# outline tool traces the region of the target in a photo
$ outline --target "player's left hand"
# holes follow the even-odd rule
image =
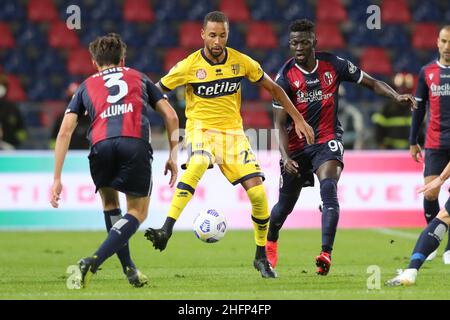
[[[295,130],[300,139],[304,136],[308,144],[313,144],[315,136],[313,128],[303,119],[302,121],[296,121],[295,124]]]
[[[410,94],[402,94],[397,96],[397,102],[405,106],[410,106],[411,111],[413,111],[415,109],[417,109],[417,102],[414,97]]]
[[[165,168],[164,175],[168,175],[167,174],[169,170],[171,173],[170,181],[169,182],[169,186],[172,188],[174,186],[177,179],[178,170],[176,162],[175,163],[172,159],[168,159],[166,163]]]
[[[439,188],[443,185],[445,181],[440,178],[440,176],[439,176],[418,190],[419,193],[424,193],[429,191],[433,189]]]
[[[58,208],[59,205],[58,202],[60,199],[60,195],[62,191],[62,185],[60,180],[55,180],[52,186],[51,191],[52,196],[50,201],[51,205],[55,208]]]

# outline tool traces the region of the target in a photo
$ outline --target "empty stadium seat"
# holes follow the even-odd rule
[[[178,22],[186,20],[186,12],[184,11],[180,0],[173,0],[169,1],[161,0],[155,5],[154,9],[155,13],[156,20],[163,22],[171,21]]]
[[[26,51],[17,48],[13,50],[9,50],[4,60],[4,68],[7,73],[18,74],[28,74],[33,67],[33,61],[27,56]]]
[[[386,48],[405,48],[410,46],[410,39],[401,25],[386,25],[380,30],[375,30],[376,33],[381,33],[379,37],[379,44]]]
[[[278,40],[275,34],[271,23],[265,22],[252,22],[248,24],[247,30],[247,34],[246,43],[248,48],[255,49],[270,49],[278,47]]]
[[[12,34],[9,24],[8,24],[4,22],[0,22],[0,49],[11,48],[15,47],[15,40]]]
[[[8,88],[7,97],[6,97],[9,101],[18,102],[25,101],[27,98],[26,94],[22,86],[18,77],[14,75],[7,75],[8,81]]]
[[[388,56],[384,48],[373,47],[369,47],[364,49],[360,59],[360,65],[361,69],[370,74],[383,75],[391,76],[392,72],[392,67]]]
[[[316,7],[316,18],[318,22],[322,21],[325,22],[343,22],[347,20],[347,13],[345,8],[342,4],[340,0],[318,0]]]
[[[426,49],[433,50],[437,49],[437,40],[439,32],[439,29],[437,25],[433,23],[417,23],[412,33],[412,46],[417,49]]]
[[[145,44],[147,46],[155,48],[158,47],[174,47],[178,46],[178,35],[171,26],[159,24],[154,24],[149,27],[150,30],[148,38]]]
[[[56,8],[52,0],[30,0],[28,3],[28,20],[35,22],[49,22],[54,21],[58,19],[58,13]]]
[[[214,5],[208,0],[196,0],[189,6],[188,7],[186,11],[186,17],[188,21],[203,21],[204,17],[208,12],[212,12],[216,9]]]
[[[223,12],[228,18],[230,22],[247,22],[250,18],[250,14],[246,4],[245,0],[221,0],[219,4],[219,10]]]
[[[409,23],[411,20],[411,16],[406,0],[383,0],[381,6],[381,17],[383,22],[390,23]]]
[[[20,47],[26,46],[45,47],[47,46],[47,39],[46,41],[47,36],[40,30],[40,25],[33,23],[24,23],[19,30],[16,37],[17,43]]]
[[[256,21],[266,20],[275,21],[282,19],[282,13],[281,8],[277,5],[278,3],[277,1],[269,0],[258,0],[260,1],[255,1],[253,6],[251,9],[251,18]]]
[[[299,18],[299,17],[306,18],[311,20],[315,20],[315,15],[313,10],[310,6],[308,2],[305,0],[298,0],[294,2],[292,1],[288,2],[287,4],[282,12],[282,17],[283,21],[285,21],[289,22]]]
[[[436,1],[429,0],[425,2],[419,2],[413,12],[413,20],[416,22],[436,22],[441,20],[442,18],[440,9],[436,2]]]
[[[58,48],[70,49],[78,47],[80,43],[78,36],[74,30],[68,29],[65,23],[61,21],[56,21],[52,23],[48,32],[48,42],[51,47]]]
[[[352,47],[371,46],[378,46],[380,41],[378,34],[379,34],[379,30],[371,30],[367,29],[366,25],[365,24],[359,25],[351,30],[348,34],[348,40],[347,44]]]
[[[320,50],[341,49],[345,47],[344,39],[342,36],[341,32],[337,23],[318,23],[315,28],[317,40],[317,49]]]
[[[75,75],[85,75],[85,76],[93,74],[96,71],[92,65],[91,56],[89,52],[86,48],[81,47],[70,51],[67,60],[67,69],[70,74]]]
[[[150,23],[154,21],[155,17],[154,13],[149,3],[149,1],[145,0],[125,0],[123,6],[123,16],[125,21],[134,22],[145,22]]]
[[[4,21],[25,20],[26,18],[25,12],[22,3],[18,1],[14,0],[4,0],[0,2],[0,21]]]
[[[394,55],[396,59],[393,59],[393,68],[394,72],[403,72],[418,73],[421,67],[420,60],[415,50],[408,49],[402,48],[398,48]]]
[[[204,42],[201,36],[202,22],[192,22],[188,21],[181,24],[179,30],[179,41],[181,46],[187,48],[196,48],[194,49],[200,48],[204,46]]]
[[[241,109],[241,113],[243,121],[244,128],[254,128],[258,129],[263,128],[273,128],[272,121],[263,103],[260,102],[248,101],[243,103],[243,105]]]
[[[173,48],[167,50],[164,56],[164,71],[167,72],[178,62],[182,60],[188,56],[189,55],[189,51],[183,48]]]

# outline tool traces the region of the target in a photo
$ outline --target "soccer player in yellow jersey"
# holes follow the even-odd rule
[[[294,121],[296,133],[300,136],[304,135],[309,143],[313,143],[314,139],[313,131],[290,101],[283,89],[264,73],[259,63],[244,54],[226,46],[229,32],[229,23],[227,17],[221,12],[209,12],[205,17],[201,34],[204,41],[204,47],[176,64],[156,85],[163,91],[170,91],[181,85],[186,85],[185,93],[186,99],[186,138],[189,156],[185,171],[177,185],[166,220],[161,229],[148,228],[145,234],[148,240],[152,242],[155,249],[164,250],[172,233],[173,227],[180,214],[192,197],[199,181],[207,169],[216,163],[224,175],[233,185],[240,184],[245,188],[252,205],[252,216],[256,246],[254,266],[264,278],[276,278],[276,274],[266,257],[265,248],[269,219],[268,203],[262,182],[264,177],[244,133],[240,114],[241,94],[241,80],[245,77],[253,83],[258,83],[271,93],[275,100],[279,101]]]

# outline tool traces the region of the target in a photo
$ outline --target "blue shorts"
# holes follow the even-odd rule
[[[299,173],[295,175],[290,174],[284,171],[284,168],[282,160],[280,160],[280,168],[281,172],[279,189],[280,193],[289,194],[297,192],[300,188],[314,186],[314,177],[313,175],[321,165],[328,161],[335,160],[339,161],[344,168],[343,157],[344,150],[342,142],[339,140],[330,140],[330,141],[320,144],[307,145],[304,150],[298,152],[294,152],[290,155],[292,160],[296,161],[299,165]]]
[[[431,176],[440,175],[450,160],[450,149],[425,149],[425,157],[424,161],[425,165],[424,172],[424,177]]]
[[[129,195],[140,197],[145,197],[150,195],[152,190],[152,170],[151,166],[153,158],[152,156],[153,152],[151,145],[147,142],[141,139],[126,137],[118,137],[100,141],[91,147],[89,157],[90,169],[92,178],[96,187],[96,193],[100,188],[109,187]]]
[[[445,208],[448,214],[450,215],[450,196],[445,204]]]

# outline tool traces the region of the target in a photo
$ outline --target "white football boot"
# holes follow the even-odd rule
[[[401,269],[397,271],[398,275],[392,279],[389,280],[385,282],[386,287],[387,286],[410,286],[415,284],[416,279],[418,271],[417,269],[406,269],[402,271]]]
[[[448,264],[446,265],[450,264],[450,250],[446,251],[445,252],[443,255],[443,260],[444,264]]]
[[[436,257],[437,253],[437,248],[436,250],[429,254],[429,255],[426,259],[426,261],[431,261]]]

